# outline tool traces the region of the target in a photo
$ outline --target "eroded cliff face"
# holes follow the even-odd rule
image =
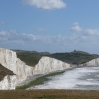
[[[0,81],[0,90],[8,90],[13,89],[11,90],[15,89],[15,86],[17,82],[16,83],[17,78],[16,80],[16,75],[11,75],[13,76],[8,75],[4,77],[2,81]]]
[[[76,65],[72,65],[68,64],[56,59],[47,57],[43,57],[39,60],[38,64],[32,67],[33,66],[29,66],[27,65],[22,61],[18,58],[17,57],[16,52],[2,48],[0,48],[0,64],[6,68],[12,71],[14,71],[12,72],[16,75],[7,75],[2,79],[4,80],[0,81],[0,90],[6,90],[15,89],[16,85],[21,82],[25,80],[28,76],[32,76],[38,74],[47,74],[51,72],[57,71],[58,70],[62,70],[73,67],[76,67]],[[94,59],[86,63],[79,65],[80,66],[99,66],[99,58],[95,59]]]
[[[27,76],[33,75],[33,67],[28,66],[23,62],[19,59],[17,57],[16,52],[13,52],[13,51],[1,48],[0,49],[0,62],[2,65],[3,66],[12,71],[13,71],[14,74],[16,74],[17,82],[20,82],[27,78]]]
[[[67,68],[70,68],[70,64],[65,63],[56,59],[47,57],[42,57],[37,65],[33,67],[26,65],[24,62],[17,58],[16,52],[13,52],[13,51],[1,48],[0,49],[0,64],[10,70],[14,72],[13,73],[16,75],[10,76],[8,75],[4,77],[5,78],[1,81],[0,82],[0,89],[15,89],[15,87],[18,83],[23,81],[24,80],[29,76],[32,76],[36,74],[45,74],[58,70],[63,70]]]
[[[95,58],[97,59],[94,59],[90,61],[83,64],[78,65],[81,66],[99,66],[99,58]]]
[[[56,59],[47,57],[42,57],[39,62],[35,67],[33,71],[33,74],[45,74],[51,72],[53,72],[59,70],[63,70],[67,68],[70,68],[70,64],[68,64]]]

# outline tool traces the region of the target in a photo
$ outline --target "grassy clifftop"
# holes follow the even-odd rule
[[[34,66],[38,63],[42,56],[49,56],[51,54],[48,52],[42,52],[32,51],[18,50],[12,50],[15,51],[17,53],[17,57],[23,61],[28,65],[30,66]]]
[[[58,53],[52,54],[49,56],[60,60],[64,62],[66,62],[72,64],[82,64],[87,62],[91,60],[99,57],[99,55],[94,54],[90,54],[86,52],[78,51],[72,51],[74,52],[66,53]]]
[[[80,64],[85,63],[91,60],[99,57],[99,55],[94,54],[90,54],[86,52],[81,51],[77,51],[62,53],[55,53],[51,54],[48,52],[43,52],[29,51],[17,50],[13,50],[16,51],[18,58],[19,58],[27,64],[27,65],[34,66],[38,63],[41,57],[46,56],[60,60],[64,62],[66,62],[72,64]]]
[[[39,61],[41,57],[42,56],[36,55],[26,55],[22,54],[24,55],[20,54],[22,55],[18,54],[17,53],[17,57],[23,61],[28,65],[31,66],[35,66]]]

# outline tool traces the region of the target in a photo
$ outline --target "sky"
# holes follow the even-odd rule
[[[0,0],[0,46],[1,48],[14,49],[29,50],[41,52],[47,51],[52,53],[61,52],[70,52],[76,49],[77,50],[85,51],[91,53],[95,54],[99,54],[99,0]]]

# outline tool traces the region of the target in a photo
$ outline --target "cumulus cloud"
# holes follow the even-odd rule
[[[11,30],[9,31],[1,31],[0,34],[0,41],[1,39],[5,39],[9,42],[10,40],[11,42],[16,41],[28,41],[35,40],[35,36],[31,34],[26,34],[24,33],[20,34],[15,31],[16,30]]]
[[[89,28],[91,29],[83,29],[83,32],[77,33],[73,31],[73,33],[69,36],[65,36],[61,34],[60,35],[52,36],[43,36],[45,35],[41,36],[36,34],[36,35],[28,33],[17,33],[17,31],[16,30],[4,31],[0,31],[0,46],[3,47],[15,49],[21,49],[32,50],[41,51],[58,52],[64,52],[69,51],[69,52],[74,50],[74,49],[86,51],[91,52],[99,53],[98,51],[99,51],[98,43],[99,41],[99,29],[93,29]],[[75,24],[74,26],[76,26]]]
[[[70,30],[78,32],[82,31],[82,28],[79,26],[75,26],[70,29]]]
[[[98,35],[99,37],[99,29],[86,29],[85,32],[85,34],[95,36],[96,35],[97,36]]]
[[[38,8],[48,10],[56,9],[65,8],[66,7],[66,3],[65,3],[61,0],[22,0],[22,3],[25,4],[32,6],[36,6]]]
[[[1,31],[0,34],[0,36],[5,36],[9,34],[7,31]]]
[[[77,32],[81,32],[83,29],[80,27],[78,22],[73,23],[74,26],[69,29],[71,31]]]

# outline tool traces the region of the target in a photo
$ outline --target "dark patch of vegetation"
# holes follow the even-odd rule
[[[74,50],[73,52],[59,53],[50,54],[49,52],[41,52],[31,51],[17,50],[13,50],[16,51],[18,58],[19,58],[27,64],[27,65],[34,66],[37,64],[41,57],[46,56],[60,60],[64,62],[66,62],[72,64],[76,64],[77,65],[85,63],[91,60],[99,57],[99,55],[94,54],[90,54],[86,52],[80,51],[78,51]]]
[[[18,54],[17,57],[23,61],[28,65],[31,66],[35,66],[39,61],[41,57],[42,56],[34,55],[24,55],[20,54],[22,55]]]
[[[14,75],[14,73],[0,64],[0,81],[7,75]]]
[[[23,61],[28,65],[30,66],[34,66],[38,63],[42,56],[47,56],[51,54],[48,52],[40,52],[32,51],[18,50],[12,50],[15,51],[17,53],[17,57]]]
[[[44,84],[44,82],[49,80],[51,79],[47,77],[49,77],[61,74],[65,72],[66,71],[60,71],[62,72],[57,72],[48,74],[35,79],[35,80],[32,81],[26,84],[21,86],[17,86],[16,89],[26,89],[32,86],[41,85],[39,84]]]
[[[50,55],[50,53],[48,52],[42,52],[32,51],[20,50],[12,50],[14,51],[19,55],[40,55],[38,56]]]
[[[65,53],[59,53],[51,54],[50,57],[55,58],[64,62],[66,62],[72,64],[77,64],[77,65],[85,63],[91,60],[99,57],[99,55],[94,54],[90,54],[86,52],[78,51],[73,51],[75,52]]]
[[[0,99],[99,99],[99,91],[90,91],[92,90],[88,91],[74,90],[27,90],[29,91],[25,90],[17,90],[13,91],[12,90],[8,91],[0,91]]]

